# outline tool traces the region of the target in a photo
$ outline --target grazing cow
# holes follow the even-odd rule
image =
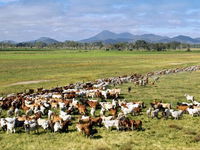
[[[156,110],[151,111],[151,117],[154,118],[156,118],[154,117],[158,118],[159,109],[154,109]]]
[[[107,129],[111,128],[109,127],[115,127],[119,132],[119,120],[103,120],[102,122]]]
[[[103,116],[101,117],[103,121],[112,120],[113,118],[113,116],[106,116],[108,117]]]
[[[188,113],[193,117],[194,117],[195,113],[198,117],[200,114],[200,109],[197,109],[187,108]]]
[[[90,123],[91,121],[92,125],[96,125],[101,126],[102,122],[102,118],[101,117],[98,117],[94,118],[90,118]]]
[[[40,126],[45,130],[49,128],[49,121],[48,120],[39,118],[37,121],[38,125]]]
[[[188,95],[189,94],[184,94],[184,95],[188,101],[192,101],[193,103],[194,99],[194,96]]]
[[[59,116],[55,114],[52,114],[50,119],[52,122],[53,123],[61,121],[62,118]]]
[[[196,101],[193,101],[193,104],[196,106],[200,106],[200,103]]]
[[[138,102],[133,102],[134,104],[138,104],[140,106],[138,107],[145,108],[146,108],[145,103],[141,101],[136,101]]]
[[[130,113],[132,113],[134,116],[134,108],[138,108],[140,106],[138,104],[128,103],[126,105],[122,104],[121,109],[125,116],[126,115]]]
[[[15,108],[14,113],[15,117],[18,117],[20,114],[20,110],[17,108]]]
[[[168,119],[171,114],[170,109],[165,109],[162,113],[162,114],[165,119]]]
[[[61,102],[58,102],[59,107],[61,110],[66,108],[66,107],[65,103]]]
[[[14,109],[11,107],[7,112],[7,116],[10,117],[14,115]]]
[[[103,116],[104,115],[106,110],[105,109],[103,106],[100,111],[100,116]]]
[[[24,127],[24,120],[19,120],[17,117],[15,120],[15,128],[20,127]]]
[[[171,109],[170,108],[171,115],[173,118],[177,120],[182,116],[183,112],[182,110],[175,111]]]
[[[115,108],[117,107],[117,101],[113,99],[112,102],[112,107]]]
[[[112,116],[115,117],[117,116],[117,108],[111,108],[109,111]]]
[[[29,132],[31,131],[36,131],[34,132],[38,133],[38,124],[36,120],[34,119],[32,120],[25,120],[24,124],[25,132],[31,133]]]
[[[164,109],[168,108],[166,109],[171,109],[171,104],[167,103],[160,103]]]
[[[149,108],[146,112],[147,116],[150,118],[151,117],[151,113],[153,110],[153,108]]]
[[[90,116],[87,116],[83,115],[79,117],[78,122],[81,123],[88,123],[90,120]]]
[[[62,128],[61,123],[62,122],[59,121],[55,122],[55,123],[53,127],[54,128],[54,132],[58,132],[61,131]]]
[[[91,108],[90,114],[92,115],[90,116],[95,116],[95,111],[96,109],[95,108]]]
[[[81,104],[77,103],[77,107],[79,111],[80,114],[85,114],[86,112],[86,106]]]
[[[62,99],[62,95],[60,94],[54,94],[53,93],[52,98],[57,99]]]
[[[0,126],[4,132],[5,131],[7,130],[7,123],[5,118],[1,118],[0,121]]]
[[[151,107],[155,110],[155,109],[159,109],[161,111],[165,110],[164,109],[161,103],[162,102],[152,102],[154,103],[150,103]]]
[[[113,107],[112,103],[108,102],[100,102],[100,104],[102,107],[103,108],[106,110],[108,110],[112,108],[113,108]]]
[[[10,133],[14,133],[13,132],[15,133],[15,122],[16,118],[5,118],[7,127],[7,132],[8,134],[10,130]]]
[[[64,120],[66,121],[62,120],[61,121],[61,132],[68,132],[68,128],[70,124],[71,126],[71,121],[69,120]]]
[[[186,112],[186,111],[189,107],[190,106],[186,106],[180,105],[181,106],[177,106],[178,111],[179,110],[183,110],[182,111]]]
[[[98,104],[98,101],[96,100],[88,100],[87,103],[91,108],[96,108]]]
[[[48,118],[50,121],[52,114],[53,116],[53,111],[49,110],[48,111]]]
[[[140,115],[140,112],[143,110],[139,107],[135,107],[137,108],[133,108],[133,114],[136,115]]]
[[[79,123],[75,125],[77,126],[76,127],[78,131],[84,133],[87,137],[92,136],[96,133],[97,133],[97,130],[96,129],[92,129],[93,125],[90,123],[82,123],[84,124]]]
[[[63,119],[63,121],[70,120],[71,120],[72,116],[71,118],[71,115],[69,115],[65,112],[64,111],[60,111],[60,113],[59,117]]]
[[[140,120],[130,120],[130,122],[132,130],[136,129],[137,130],[141,130],[142,128],[142,121]]]

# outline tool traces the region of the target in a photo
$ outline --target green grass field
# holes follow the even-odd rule
[[[102,51],[73,51],[61,50],[59,51],[6,51],[0,52],[0,95],[2,95],[14,92],[19,92],[24,90],[24,89],[41,87],[48,88],[54,87],[58,85],[60,86],[79,81],[87,81],[94,80],[98,78],[102,78],[115,76],[135,73],[145,73],[149,71],[153,71],[158,70],[165,68],[169,68],[182,67],[193,65],[200,64],[200,51],[189,52],[130,52],[108,51],[110,52]],[[11,85],[19,82],[30,81],[37,81],[40,80],[49,80],[49,82],[42,82],[37,84],[17,85],[13,86]]]
[[[194,65],[200,65],[200,54],[198,50],[191,52],[134,52],[106,51],[66,51],[63,50],[59,51],[6,51],[0,52],[0,93],[3,95],[14,92],[19,92],[29,88],[35,88],[39,87],[50,88],[58,85],[60,86],[80,81],[89,81],[95,79],[135,73],[143,73],[169,68],[184,67]],[[181,120],[148,119],[144,111],[143,115],[131,117],[134,119],[142,119],[145,131],[139,131],[117,132],[116,130],[108,131],[104,128],[98,128],[98,134],[96,134],[94,139],[88,139],[76,131],[74,125],[70,127],[70,133],[55,133],[45,132],[41,129],[39,135],[33,133],[29,135],[25,133],[7,134],[0,130],[0,149],[18,150],[22,149],[29,150],[39,150],[43,149],[56,150],[82,149],[93,150],[108,150],[151,149],[153,150],[162,149],[174,150],[179,149],[200,149],[200,129],[199,127],[200,117],[192,117],[185,113]],[[129,83],[120,86],[124,97],[128,100],[141,100],[148,104],[155,99],[161,100],[172,103],[175,108],[177,101],[186,101],[183,95],[187,93],[194,95],[196,99],[200,101],[200,71],[189,73],[181,73],[162,76],[160,80],[155,86],[139,87],[135,87]],[[19,85],[13,86],[10,84],[27,81],[35,81],[37,80],[50,80],[47,82],[43,82],[35,84]],[[132,93],[128,94],[127,89],[128,85],[133,87]]]

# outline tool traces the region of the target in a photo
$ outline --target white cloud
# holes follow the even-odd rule
[[[135,0],[100,0],[96,1],[92,0],[23,0],[0,0],[0,2],[14,2],[12,3],[8,3],[0,6],[0,40],[10,39],[19,41],[36,39],[41,36],[49,36],[61,40],[77,40],[86,38],[99,32],[106,29],[116,32],[132,32],[133,34],[144,33],[158,33],[157,30],[159,30],[159,33],[165,34],[165,33],[169,35],[171,29],[172,34],[174,32],[173,28],[176,28],[176,33],[183,33],[187,27],[187,33],[193,33],[192,29],[200,26],[200,22],[198,22],[200,15],[198,12],[191,11],[191,8],[196,10],[199,8],[193,8],[194,6],[184,0],[174,2],[174,0],[160,0],[159,2],[152,0],[150,0],[146,3]]]
[[[1,3],[6,3],[18,1],[19,0],[0,0]]]

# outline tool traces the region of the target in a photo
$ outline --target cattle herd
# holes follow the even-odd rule
[[[103,127],[103,126],[107,129],[116,128],[114,129],[122,131],[129,130],[142,130],[142,120],[133,120],[128,117],[130,115],[141,115],[141,113],[146,106],[143,101],[125,101],[121,95],[121,89],[115,88],[116,85],[131,82],[135,84],[135,86],[145,86],[148,84],[154,84],[159,80],[159,76],[174,73],[188,71],[188,72],[200,70],[200,66],[190,66],[190,67],[171,69],[165,69],[161,71],[150,72],[145,75],[135,74],[128,76],[115,77],[97,80],[92,82],[70,84],[66,86],[49,89],[38,88],[37,90],[29,89],[29,91],[15,94],[10,94],[4,97],[0,97],[0,111],[1,115],[0,122],[0,126],[3,131],[6,131],[14,134],[16,129],[30,133],[31,131],[38,132],[39,127],[45,130],[49,130],[53,132],[67,132],[69,126],[76,127],[77,131],[84,133],[87,137],[92,136],[97,133],[96,126]],[[200,115],[200,103],[195,100],[193,96],[186,94],[185,95],[187,102],[177,103],[177,110],[173,110],[170,104],[156,101],[150,103],[150,108],[148,108],[146,112],[148,117],[155,118],[163,117],[167,119],[171,117],[178,120],[187,111],[191,116]],[[151,77],[151,83],[149,80]]]

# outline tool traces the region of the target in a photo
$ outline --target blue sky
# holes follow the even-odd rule
[[[152,33],[167,36],[186,35],[194,37],[200,37],[200,0],[0,0],[0,40],[8,40],[23,41],[36,39],[45,36],[51,37],[61,41],[68,40],[78,40],[90,37],[103,30],[108,30],[119,33],[122,32],[129,32],[133,34],[137,34]]]

